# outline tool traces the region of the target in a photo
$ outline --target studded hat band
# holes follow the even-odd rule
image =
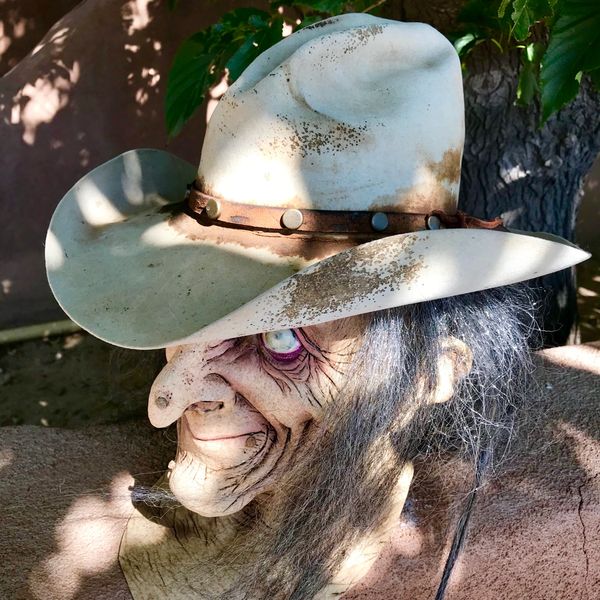
[[[314,234],[385,236],[424,230],[432,230],[444,228],[478,228],[504,230],[502,218],[485,221],[462,213],[448,214],[440,210],[435,210],[428,213],[407,213],[388,211],[349,211],[302,209],[245,204],[216,198],[199,190],[197,181],[188,186],[186,196],[187,206],[200,223],[207,225],[218,225],[235,228],[289,234],[297,233]]]

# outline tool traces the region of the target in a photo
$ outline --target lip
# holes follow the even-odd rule
[[[212,438],[202,438],[195,436],[192,432],[192,436],[196,441],[203,442],[213,442],[220,441],[231,440],[263,433],[263,430],[254,431],[245,433]]]
[[[236,439],[237,441],[238,445],[242,438],[246,438],[256,434],[267,433],[263,430],[252,431],[240,433],[233,433],[226,435],[220,435],[216,437],[200,437],[194,433],[186,418],[182,419],[182,424],[190,437],[198,444],[208,446],[216,442],[236,444]]]

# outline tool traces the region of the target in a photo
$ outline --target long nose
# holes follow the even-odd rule
[[[162,370],[155,380],[150,392],[148,404],[148,414],[150,422],[156,427],[166,427],[178,419],[186,409],[191,408],[204,413],[225,410],[235,402],[235,392],[227,381],[216,372],[218,360],[210,362],[206,360],[202,347],[196,347],[181,349]]]

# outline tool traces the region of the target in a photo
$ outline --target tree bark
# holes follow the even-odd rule
[[[508,227],[528,231],[546,231],[575,242],[575,223],[581,195],[583,181],[600,149],[600,96],[585,81],[577,98],[540,127],[540,107],[538,102],[526,107],[515,106],[520,56],[515,51],[502,53],[492,43],[482,43],[468,57],[464,78],[466,130],[459,208],[465,212],[485,218],[501,215]],[[569,269],[530,282],[535,294],[544,304],[542,326],[545,346],[563,345],[571,337],[576,321],[576,291],[574,269]],[[446,34],[456,27],[456,18],[463,1],[453,0],[432,0],[426,3],[415,0],[393,1],[388,10],[392,18],[430,23]]]

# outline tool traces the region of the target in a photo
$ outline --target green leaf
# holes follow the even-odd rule
[[[511,0],[502,0],[497,12],[498,17],[502,19],[504,17],[506,9]]]
[[[539,90],[537,79],[537,73],[530,63],[522,66],[519,76],[516,98],[517,97],[516,103],[522,106],[525,106],[531,103],[536,94]]]
[[[456,19],[462,23],[480,28],[499,30],[499,20],[498,9],[495,2],[491,2],[488,0],[468,0],[461,9]]]
[[[185,122],[189,119],[204,99],[206,92],[212,81],[210,70],[212,58],[206,51],[208,35],[196,35],[183,42],[176,55],[169,74],[166,96],[166,123],[169,136],[177,135]]]
[[[529,29],[534,23],[542,20],[547,17],[552,16],[553,12],[553,5],[557,0],[513,0],[513,10],[511,17],[513,23],[512,32],[515,38],[520,41],[525,40],[529,35]]]
[[[302,0],[291,2],[291,6],[296,6],[302,9],[308,9],[312,11],[332,15],[337,15],[344,11],[348,3],[346,0]]]
[[[465,55],[474,44],[477,39],[474,33],[470,32],[462,36],[455,40],[453,44],[456,51],[459,56]]]
[[[546,121],[550,116],[575,97],[579,89],[578,74],[582,72],[590,72],[600,68],[600,3],[596,0],[563,0],[559,6],[558,16],[551,30],[549,44],[542,61],[541,77],[542,95],[542,120]]]
[[[226,64],[226,66],[229,72],[229,77],[232,82],[238,78],[246,67],[254,58],[257,54],[256,49],[256,44],[255,39],[258,34],[254,34],[245,40],[241,46],[236,50]]]
[[[538,69],[543,55],[546,48],[545,45],[539,42],[535,42],[527,45],[525,49],[525,59],[527,62],[535,64]]]
[[[257,28],[262,26],[266,26],[272,16],[267,12],[259,9],[244,7],[233,10],[223,15],[218,24],[225,30],[231,30],[248,24],[252,27]]]
[[[223,15],[219,22],[189,38],[179,48],[170,71],[167,86],[165,115],[168,134],[172,137],[178,134],[185,123],[202,103],[210,87],[218,82],[222,76],[225,68],[228,68],[230,80],[234,81],[256,56],[282,38],[283,19],[276,14],[274,19],[267,11],[246,7],[233,10]]]
[[[314,15],[312,16],[304,17],[304,19],[302,19],[301,23],[295,26],[295,30],[298,30],[307,27],[316,23],[322,20],[322,17],[318,15]]]
[[[276,19],[271,23],[253,35],[247,38],[227,62],[226,66],[229,72],[229,81],[232,82],[236,80],[250,63],[261,53],[282,39],[283,23],[283,19]]]
[[[529,105],[539,91],[538,78],[539,80],[540,61],[546,47],[540,41],[526,45],[521,55],[522,65],[520,73],[516,95],[516,104],[523,106]]]

